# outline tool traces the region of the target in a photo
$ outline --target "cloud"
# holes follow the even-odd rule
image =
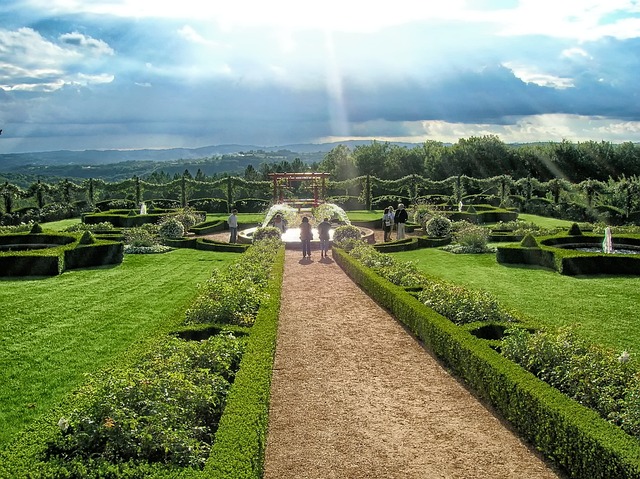
[[[113,75],[93,71],[90,62],[92,58],[113,54],[113,50],[104,42],[77,33],[61,34],[58,43],[48,40],[31,28],[24,27],[14,30],[0,29],[0,88],[5,90],[38,91],[48,92],[57,90],[68,84],[102,83]],[[85,68],[90,71],[83,72]]]

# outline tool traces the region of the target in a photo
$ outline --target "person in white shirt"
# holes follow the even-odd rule
[[[230,215],[227,220],[230,232],[230,236],[229,243],[236,243],[237,241],[238,224],[237,213],[237,209],[233,209]]]

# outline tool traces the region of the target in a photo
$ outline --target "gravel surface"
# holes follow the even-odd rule
[[[437,360],[391,316],[360,290],[331,258],[322,258],[315,250],[311,260],[303,260],[300,251],[287,251],[276,355],[274,367],[264,479],[343,478],[555,478],[562,477],[528,446],[488,407],[478,400],[441,366]]]

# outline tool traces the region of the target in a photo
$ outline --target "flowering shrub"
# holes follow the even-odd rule
[[[488,243],[489,233],[487,229],[481,226],[471,224],[467,222],[461,222],[466,224],[463,227],[454,233],[454,239],[455,243],[444,247],[441,249],[455,253],[475,253],[473,254],[494,252],[496,248],[489,248]]]
[[[124,254],[157,254],[164,253],[174,250],[171,247],[157,244],[149,246],[142,246],[124,245]]]
[[[185,231],[183,224],[177,219],[172,217],[168,217],[165,221],[161,223],[160,227],[159,232],[160,237],[164,239],[178,239],[184,237]]]
[[[540,332],[533,334],[519,328],[509,329],[502,343],[502,354],[523,367],[544,381],[585,406],[595,410],[605,419],[619,426],[628,433],[640,438],[640,369],[626,351],[619,355],[611,350],[588,343],[577,335],[574,328],[564,328],[551,332]]]
[[[273,251],[282,245],[280,240],[266,239],[255,242],[242,256],[241,259],[222,270],[216,270],[208,281],[200,287],[200,291],[195,301],[186,313],[186,323],[221,323],[245,325],[251,325],[255,320],[255,316],[262,301],[267,298],[265,290],[273,261]]]
[[[98,231],[108,231],[114,229],[114,225],[107,221],[94,224],[81,223],[77,223],[68,227],[63,231],[68,232],[78,232],[89,231],[93,232]]]
[[[53,461],[60,461],[56,468],[57,477],[72,477],[61,473],[82,470],[82,465],[90,470],[98,469],[100,464],[139,461],[197,467],[202,467],[207,459],[217,424],[222,413],[228,389],[238,367],[246,343],[245,339],[235,337],[229,332],[201,341],[187,341],[175,338],[168,340],[130,369],[119,371],[104,371],[91,378],[82,393],[85,400],[80,402],[81,406],[58,420],[60,435],[49,447],[48,454]]]
[[[434,237],[445,237],[449,235],[451,231],[451,221],[447,218],[443,216],[439,215],[431,217],[425,224],[425,232],[427,236]]]
[[[339,243],[343,241],[348,239],[361,240],[362,236],[360,229],[355,226],[351,225],[341,225],[336,228],[334,232],[333,239],[334,243]]]
[[[463,324],[480,321],[504,321],[508,322],[517,321],[515,316],[501,306],[496,298],[488,292],[468,289],[452,283],[432,281],[426,284],[418,296],[419,300],[456,324]]]
[[[159,244],[158,232],[159,228],[157,226],[148,224],[140,227],[129,228],[124,230],[124,239],[125,245],[132,247],[152,247]]]
[[[185,232],[190,230],[194,226],[205,221],[207,217],[199,213],[195,209],[187,207],[179,211],[175,214],[170,215],[169,218],[174,218],[178,220],[183,226]],[[165,220],[161,220],[161,224]]]
[[[21,223],[17,225],[10,225],[0,226],[0,234],[5,234],[21,232],[26,232],[31,230],[34,224],[32,221],[28,223]]]
[[[275,240],[281,240],[281,231],[275,227],[268,226],[266,227],[259,227],[254,231],[253,236],[253,241],[257,242],[268,239]]]

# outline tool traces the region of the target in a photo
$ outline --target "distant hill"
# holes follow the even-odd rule
[[[324,154],[342,143],[352,149],[359,145],[367,145],[372,142],[368,140],[351,141],[316,144],[298,144],[268,147],[252,145],[238,145],[234,144],[210,146],[195,148],[149,149],[119,150],[90,150],[76,151],[66,150],[39,152],[0,154],[0,172],[14,171],[29,166],[80,165],[89,166],[132,161],[161,162],[165,161],[197,159],[238,154],[242,152],[274,152],[285,151],[291,153],[313,153]],[[402,146],[412,147],[417,144],[405,143],[393,143]]]

